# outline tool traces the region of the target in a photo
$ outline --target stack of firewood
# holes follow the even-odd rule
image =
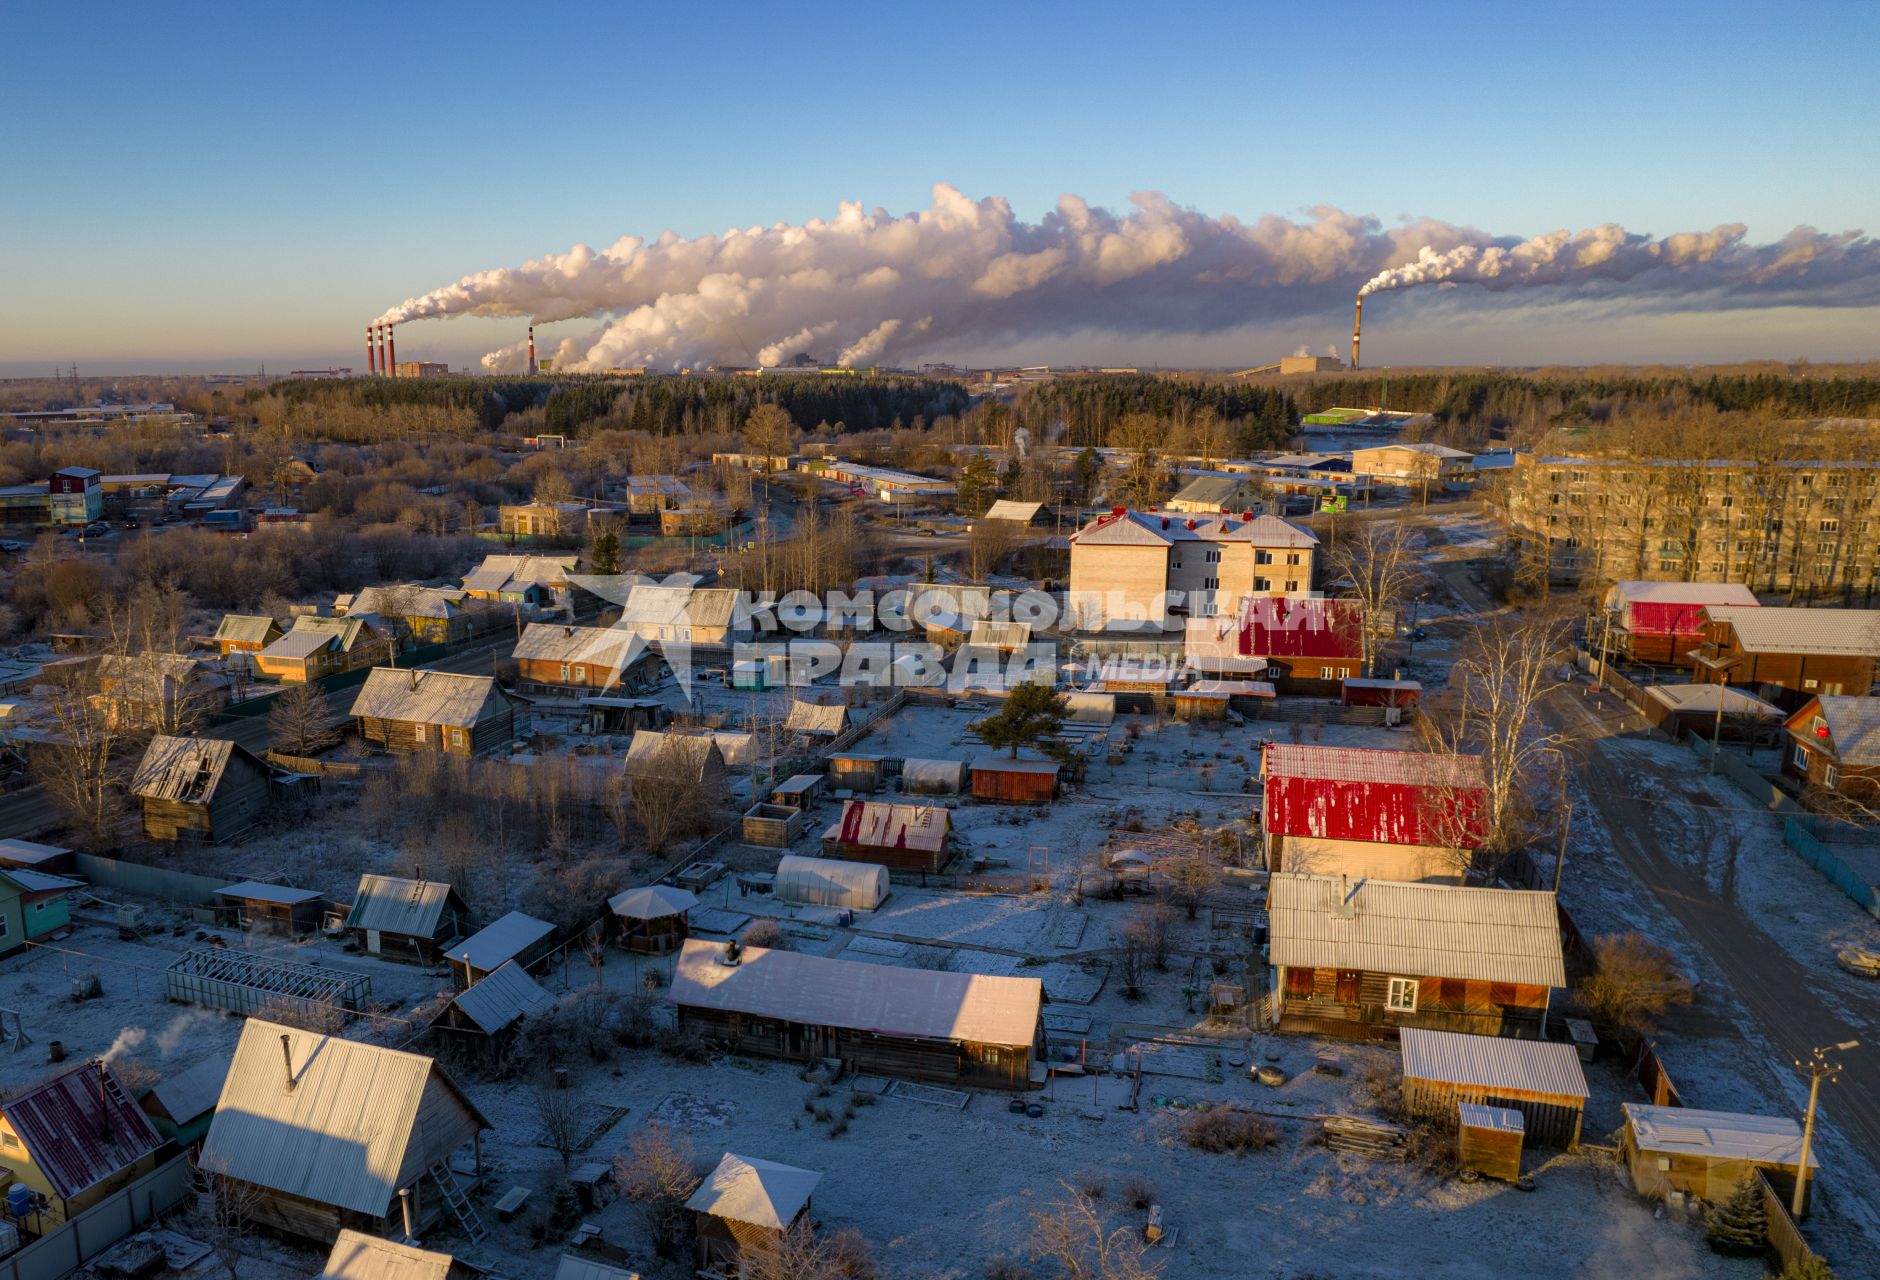
[[[1331,1115],[1322,1118],[1322,1134],[1324,1145],[1335,1151],[1372,1157],[1402,1160],[1408,1157],[1407,1132],[1397,1126],[1351,1117]]]

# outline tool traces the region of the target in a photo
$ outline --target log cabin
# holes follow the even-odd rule
[[[1783,773],[1824,799],[1834,798],[1866,810],[1880,810],[1880,699],[1871,697],[1821,696],[1811,699],[1785,721],[1786,748],[1782,764]]]
[[[132,778],[130,790],[141,806],[143,831],[149,839],[170,841],[191,839],[214,843],[238,836],[258,823],[271,804],[273,795],[270,768],[242,746],[226,740],[157,735],[152,738]]]
[[[1758,607],[1757,598],[1746,585],[1730,583],[1700,583],[1624,580],[1609,586],[1602,602],[1602,613],[1588,624],[1588,644],[1600,647],[1603,655],[1642,665],[1683,666],[1689,663],[1688,651],[1703,641],[1703,611],[1710,606]]]
[[[516,701],[490,677],[436,671],[375,668],[363,683],[350,711],[366,741],[388,752],[433,752],[470,757],[495,749],[517,736]]]
[[[1269,889],[1271,979],[1269,1021],[1281,1030],[1381,1040],[1409,1026],[1526,1039],[1540,1036],[1554,989],[1567,985],[1555,901],[1551,892],[1362,880],[1285,871],[1271,874]]]
[[[764,1273],[764,1259],[775,1253],[785,1233],[810,1219],[811,1198],[822,1174],[770,1161],[727,1154],[684,1205],[695,1217],[697,1274],[734,1276]]]
[[[568,696],[643,692],[657,687],[661,661],[642,637],[628,631],[602,627],[583,627],[550,623],[529,623],[511,654],[518,664],[518,687],[521,692]]]
[[[292,629],[252,655],[257,674],[284,683],[303,683],[388,662],[392,652],[391,637],[372,620],[359,616],[339,618],[305,615],[295,618]]]
[[[366,952],[430,964],[467,931],[469,912],[457,890],[445,883],[370,874],[361,875],[353,905],[343,925]]]
[[[1786,711],[1794,710],[1817,695],[1866,697],[1874,691],[1876,666],[1880,658],[1880,610],[1712,606],[1704,609],[1704,635],[1689,653],[1695,681],[1748,688]]]

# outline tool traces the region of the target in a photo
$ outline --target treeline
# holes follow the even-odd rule
[[[1241,451],[1285,448],[1299,425],[1300,413],[1291,396],[1277,389],[1253,384],[1162,378],[1149,375],[1105,375],[1063,378],[1025,389],[1019,401],[1020,416],[1027,424],[1047,427],[1061,420],[1066,430],[1061,442],[1072,447],[1113,445],[1112,433],[1127,418],[1144,414],[1168,423],[1178,430],[1202,410],[1210,410],[1227,424],[1234,446]]]

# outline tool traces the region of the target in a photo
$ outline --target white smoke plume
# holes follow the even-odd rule
[[[743,229],[690,239],[668,232],[651,241],[629,236],[601,251],[585,245],[516,266],[480,272],[390,309],[378,319],[388,323],[466,315],[526,318],[534,324],[604,316],[604,323],[584,337],[563,339],[553,356],[556,370],[696,366],[708,363],[776,365],[813,350],[848,365],[900,360],[953,346],[1088,331],[1140,336],[1199,335],[1341,311],[1353,295],[1426,284],[1477,284],[1492,290],[1536,286],[1612,294],[1639,306],[1868,305],[1880,301],[1880,243],[1858,231],[1832,235],[1801,226],[1774,245],[1749,244],[1740,224],[1654,239],[1611,225],[1521,240],[1428,218],[1391,225],[1322,205],[1300,221],[1269,215],[1252,222],[1200,214],[1155,193],[1141,194],[1119,215],[1068,195],[1036,223],[1020,221],[1002,197],[973,200],[942,183],[926,209],[898,216],[844,202],[834,218]],[[524,369],[527,349],[520,341],[483,358],[493,373]]]

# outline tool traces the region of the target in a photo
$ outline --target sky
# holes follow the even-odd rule
[[[843,200],[899,214],[928,207],[938,182],[1037,220],[1067,193],[1115,210],[1146,190],[1207,215],[1304,217],[1320,205],[1381,219],[1430,218],[1513,238],[1615,222],[1652,237],[1742,222],[1751,241],[1776,241],[1798,225],[1880,233],[1880,84],[1868,64],[1880,40],[1880,5],[1815,3],[1800,11],[1715,0],[1704,4],[1181,5],[624,5],[22,6],[10,16],[0,119],[8,197],[0,207],[0,375],[37,375],[76,361],[84,372],[363,366],[363,325],[388,308],[468,274],[590,244],[833,217]],[[1367,310],[1365,363],[1549,363],[1880,358],[1880,309],[1870,305],[1621,310],[1537,289],[1509,295],[1459,289]],[[1349,344],[1349,306],[1196,335],[1095,331],[953,338],[928,357],[1218,365]],[[399,356],[465,364],[522,336],[522,320],[465,318],[414,322],[399,329]],[[543,343],[596,322],[548,326]]]

